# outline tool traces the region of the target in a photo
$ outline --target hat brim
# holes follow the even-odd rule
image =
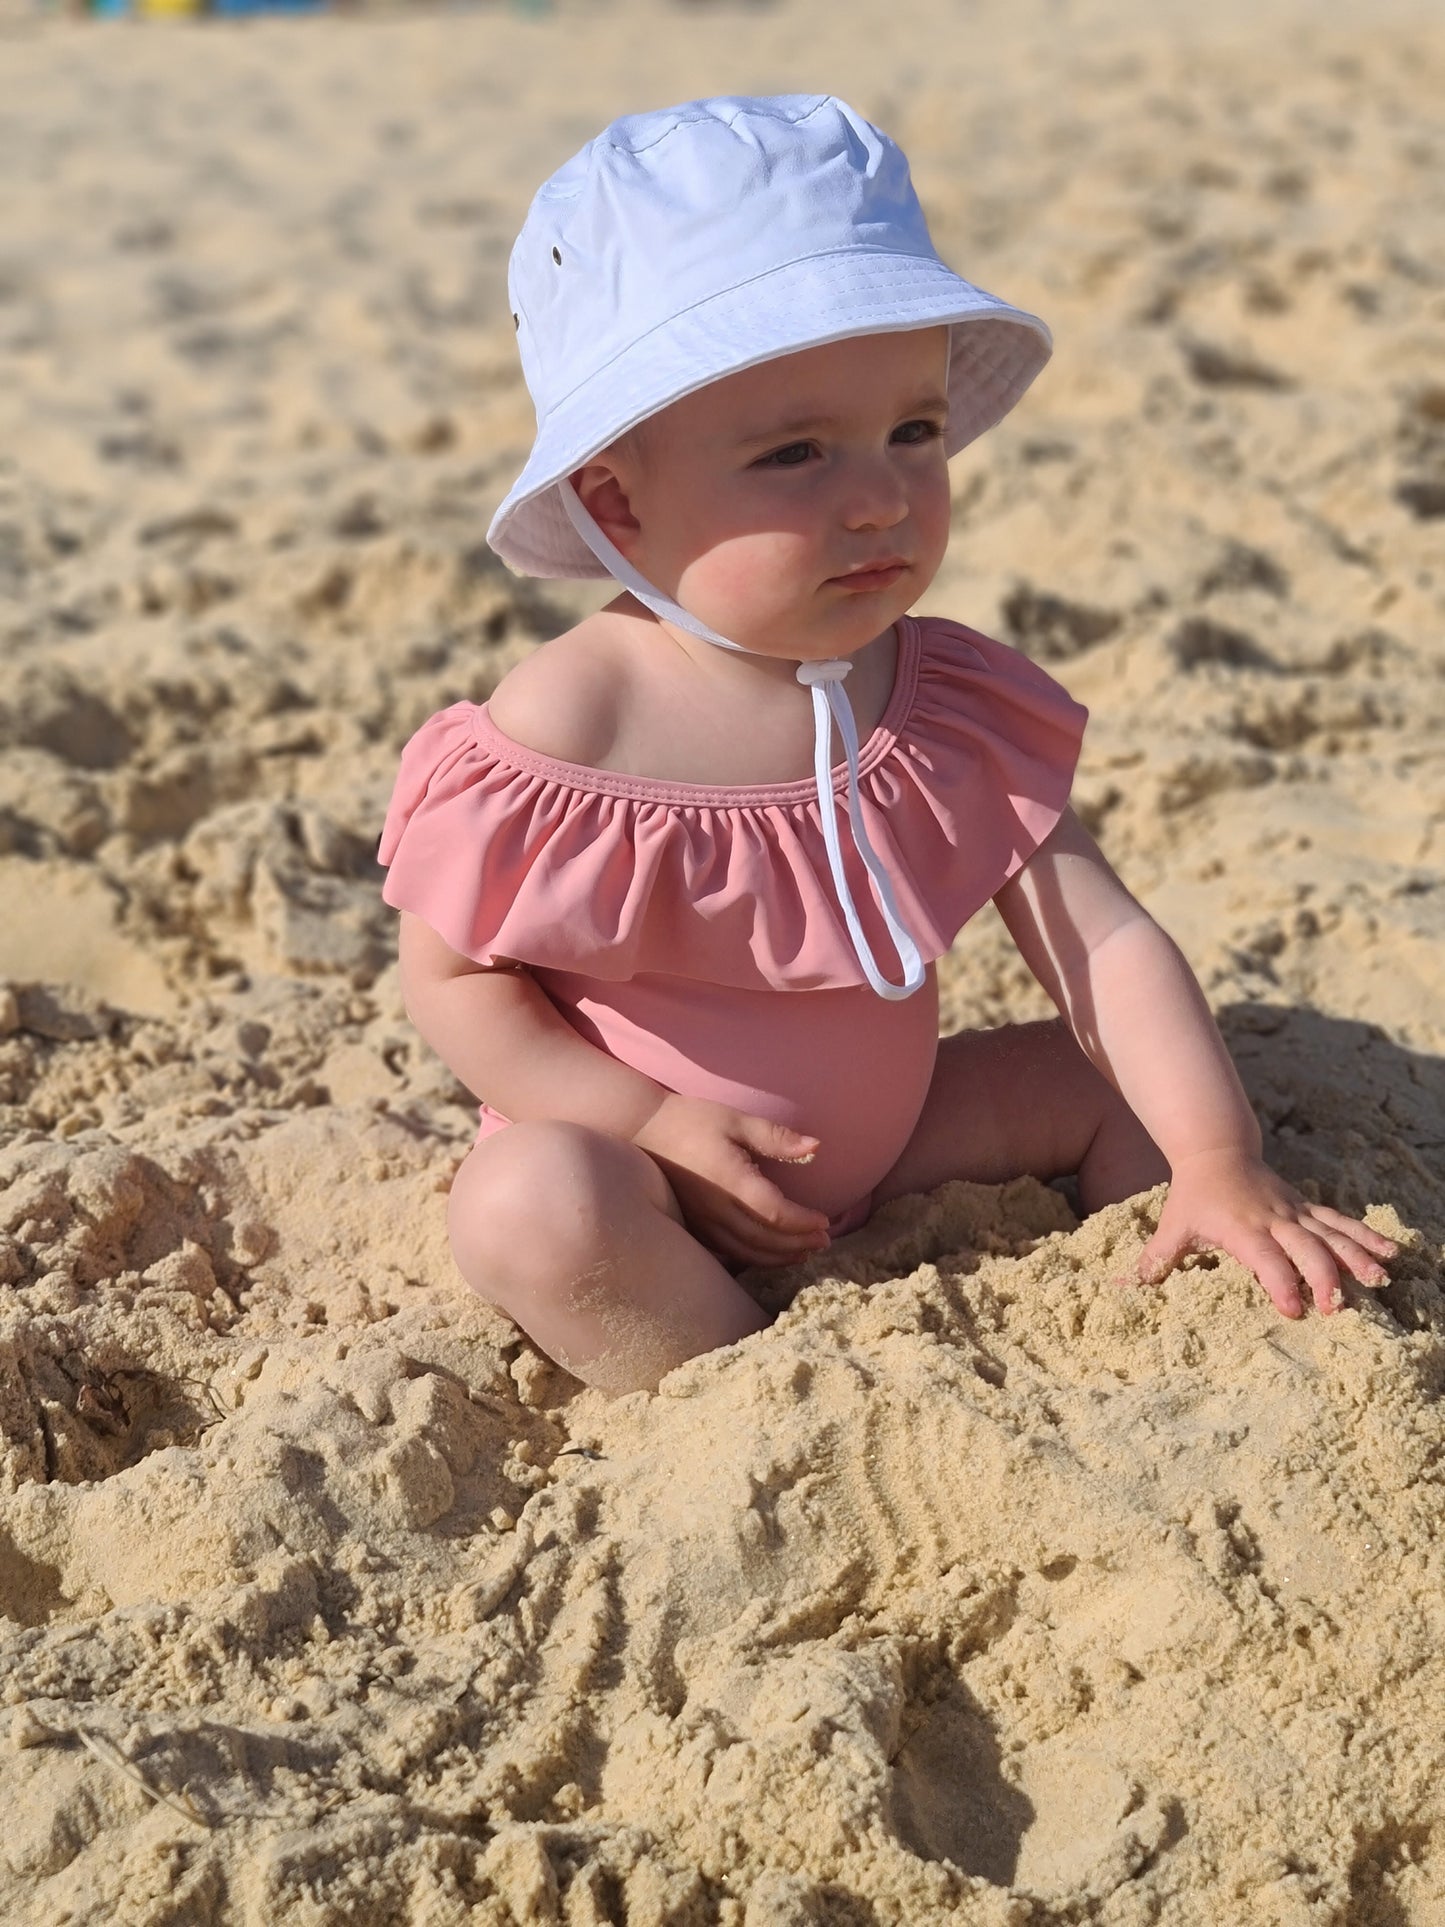
[[[599,578],[608,573],[572,528],[556,486],[629,429],[671,403],[723,376],[780,356],[854,336],[948,324],[952,327],[946,455],[953,455],[1009,413],[1050,356],[1053,340],[1044,322],[958,277],[935,257],[849,249],[792,261],[758,278],[712,296],[643,336],[555,405],[542,423],[524,470],[490,522],[487,543],[518,573],[545,578]],[[826,326],[801,327],[800,317],[827,316]]]

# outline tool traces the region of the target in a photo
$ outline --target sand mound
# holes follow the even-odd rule
[[[300,22],[134,35],[9,17],[7,113],[20,137],[0,288],[0,1694],[8,1707],[0,1915],[20,1926],[920,1927],[933,1922],[1434,1927],[1445,1921],[1438,1709],[1445,1695],[1445,1267],[1440,518],[1445,509],[1438,27],[1225,7],[1185,26],[1126,6],[915,8],[884,45],[872,17],[794,0],[770,10],[602,11]],[[925,602],[1033,652],[1093,706],[1079,800],[1122,873],[1184,943],[1218,1009],[1280,1169],[1406,1243],[1389,1290],[1287,1325],[1232,1261],[1197,1258],[1151,1293],[1111,1284],[1152,1229],[1158,1195],[1076,1222],[1062,1193],[1028,1182],[899,1201],[811,1266],[755,1280],[781,1315],[769,1331],[609,1406],[459,1289],[445,1246],[441,1197],[472,1133],[470,1105],[405,1023],[372,851],[401,741],[436,706],[490,691],[509,664],[597,595],[512,581],[480,540],[531,433],[501,282],[506,250],[535,181],[614,112],[707,91],[822,86],[842,91],[903,138],[945,254],[1056,326],[1056,361],[1015,418],[958,462],[954,552]],[[945,968],[949,1025],[1037,1015],[1042,1003],[993,919],[979,918]]]

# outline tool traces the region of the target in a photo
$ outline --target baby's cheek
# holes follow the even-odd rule
[[[804,576],[803,545],[792,538],[768,533],[738,537],[717,545],[688,568],[687,579],[694,593],[734,612],[738,620],[762,619],[792,592]]]
[[[914,509],[920,533],[920,545],[924,552],[920,559],[930,561],[936,568],[947,548],[951,525],[951,497],[945,469],[941,478],[927,490]]]

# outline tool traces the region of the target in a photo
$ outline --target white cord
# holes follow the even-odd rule
[[[604,533],[582,504],[569,480],[565,478],[557,484],[565,510],[577,533],[611,575],[656,614],[683,628],[701,640],[741,653],[753,653],[713,631],[652,585],[627,560]]]
[[[796,679],[812,691],[815,733],[815,778],[824,835],[833,879],[858,961],[875,993],[890,1001],[902,1001],[923,985],[926,973],[919,950],[903,924],[890,881],[866,834],[859,792],[859,747],[851,704],[841,685],[852,665],[848,658],[800,663]],[[856,847],[873,880],[881,908],[905,975],[899,986],[883,978],[862,929],[844,874],[831,771],[831,724],[836,721],[848,762],[848,819]],[[581,503],[568,479],[557,484],[564,508],[575,530],[610,574],[655,613],[704,641],[742,653],[753,653],[715,632],[649,583],[613,545]]]
[[[859,752],[854,717],[845,691],[840,686],[852,665],[846,658],[803,663],[796,672],[798,682],[811,687],[815,724],[815,774],[824,835],[836,889],[859,961],[875,993],[889,1000],[904,1000],[922,986],[926,974],[918,947],[903,924],[890,881],[869,840],[863,820],[859,790]],[[873,880],[888,929],[904,971],[904,982],[898,986],[883,978],[863,932],[843,870],[832,781],[830,711],[842,737],[848,762],[848,817],[855,844]]]

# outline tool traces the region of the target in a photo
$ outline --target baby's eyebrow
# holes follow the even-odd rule
[[[755,430],[746,431],[736,438],[736,447],[745,448],[774,442],[781,443],[789,439],[836,427],[838,417],[827,415],[791,416]],[[930,391],[917,397],[901,409],[898,418],[902,420],[918,414],[936,413],[946,414],[949,406],[947,397],[936,391]]]

